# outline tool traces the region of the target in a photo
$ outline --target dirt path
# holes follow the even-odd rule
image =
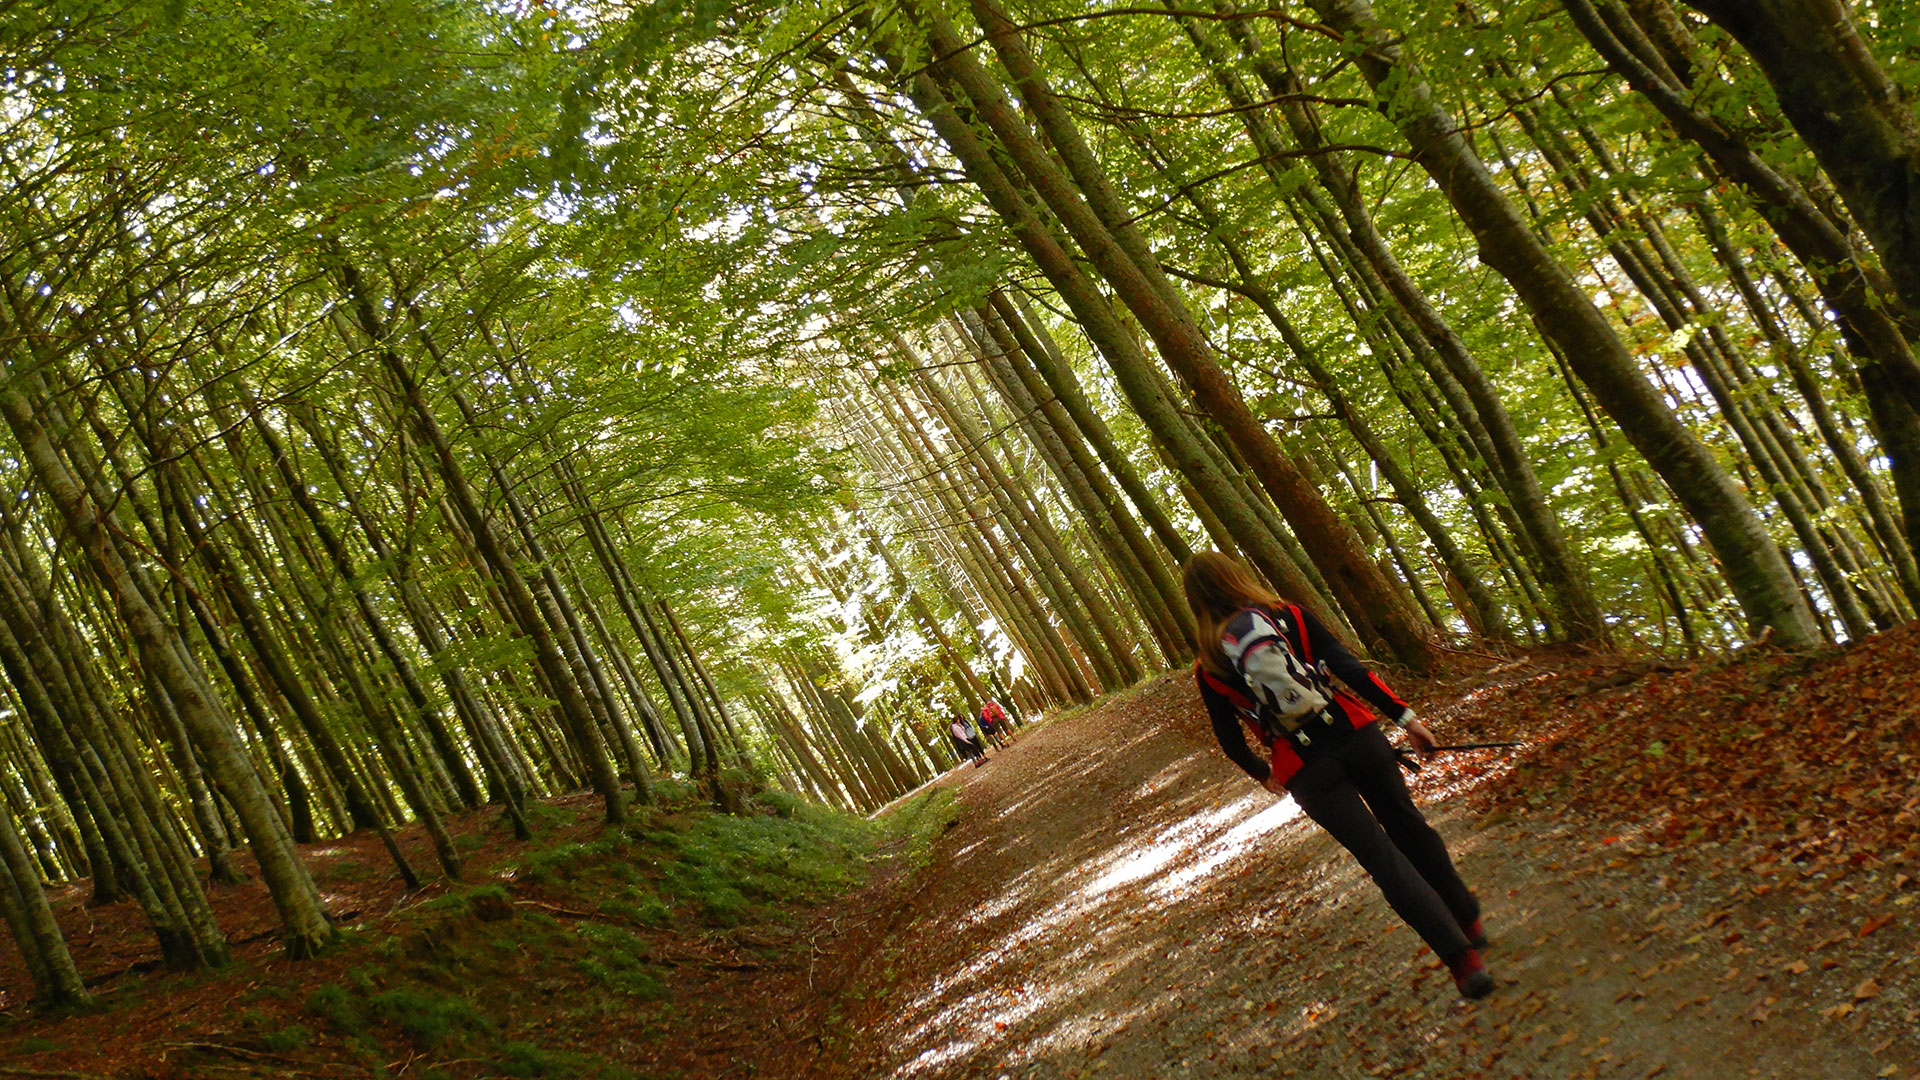
[[[1315,1076],[1911,1077],[1918,1061],[1912,932],[1826,942],[1820,898],[1776,915],[1725,900],[1750,886],[1695,873],[1713,852],[1662,845],[1637,821],[1474,811],[1483,791],[1519,782],[1491,757],[1425,773],[1415,786],[1486,905],[1498,993],[1480,1005],[1461,1002],[1439,964],[1395,918],[1351,860],[1286,801],[1257,790],[1215,748],[1184,676],[1168,676],[1132,697],[1031,729],[984,767],[949,774],[965,809],[925,872],[886,901],[888,931],[861,936],[840,958],[841,1024],[852,1045],[834,1047],[820,1074],[833,1077],[968,1078]],[[1473,693],[1457,698],[1441,736],[1473,734]]]

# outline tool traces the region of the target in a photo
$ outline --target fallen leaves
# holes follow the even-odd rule
[[[1920,743],[1920,699],[1901,690],[1920,667],[1920,626],[1903,627],[1821,658],[1755,653],[1732,665],[1703,664],[1643,680],[1631,694],[1581,698],[1566,689],[1608,680],[1611,667],[1532,669],[1526,679],[1474,687],[1467,709],[1425,708],[1444,723],[1530,738],[1532,749],[1516,761],[1516,784],[1484,784],[1473,797],[1507,819],[1532,818],[1525,835],[1537,845],[1543,892],[1559,894],[1569,914],[1642,904],[1639,916],[1610,935],[1633,958],[1613,966],[1638,984],[1606,986],[1602,1000],[1631,1015],[1650,1007],[1692,1027],[1709,1015],[1738,1016],[1754,1038],[1795,1038],[1789,1018],[1820,1016],[1854,1029],[1892,1033],[1910,1047],[1920,997],[1887,975],[1884,960],[1913,947],[1912,921],[1897,918],[1920,903],[1920,798],[1911,782]],[[1534,934],[1534,947],[1562,949],[1580,942],[1579,934]],[[1875,700],[1870,716],[1856,705]],[[1597,967],[1576,977],[1605,976]]]
[[[1501,990],[1484,1006],[1458,1007],[1448,979],[1328,838],[1310,831],[1260,841],[1259,852],[1191,886],[1176,905],[1152,906],[1145,883],[1033,950],[1085,939],[1102,941],[1098,954],[1062,953],[1034,978],[1067,990],[1016,1023],[1022,1032],[981,1039],[995,1070],[1020,1060],[1017,1076],[1088,1077],[1109,1058],[1108,1076],[1416,1076],[1436,1080],[1481,1076],[1669,1076],[1725,1060],[1725,1075],[1815,1075],[1788,1063],[1833,1050],[1834,1075],[1871,1076],[1887,1059],[1913,1060],[1916,994],[1882,959],[1912,945],[1915,920],[1895,917],[1920,896],[1915,839],[1920,807],[1895,743],[1920,744],[1919,711],[1889,692],[1870,720],[1846,706],[1858,681],[1888,681],[1920,667],[1920,626],[1818,660],[1759,653],[1734,664],[1652,674],[1629,690],[1566,701],[1565,687],[1607,677],[1619,660],[1542,658],[1496,689],[1430,685],[1418,706],[1464,738],[1525,735],[1532,744],[1510,776],[1481,777],[1442,761],[1415,783],[1423,804],[1475,807],[1438,821],[1488,907]],[[1142,831],[1218,806],[1212,772],[1158,775],[1130,750],[1084,761],[1103,790],[1143,789],[1134,772],[1153,778],[1152,798],[1119,808]],[[1176,749],[1218,767],[1201,715],[1150,691],[1113,708],[1111,721],[1074,719],[1048,733],[1079,748],[1118,746],[1140,728],[1140,709],[1194,736]],[[1100,851],[1051,815],[1029,813],[1015,861],[969,864],[967,886],[1086,859]],[[1161,999],[1132,1035],[1109,1028],[1089,1045],[1059,1039],[1125,994]],[[998,1075],[970,1056],[945,1067],[901,1070],[916,1080]],[[1059,817],[1079,823],[1083,802],[1053,799]],[[947,1037],[932,1029],[895,1066]],[[1900,1046],[1860,1057],[1882,1035]],[[875,1020],[876,1042],[899,1030]],[[958,1000],[934,993],[922,1010]]]
[[[1893,914],[1883,914],[1869,919],[1857,932],[1856,937],[1863,938],[1873,934],[1893,921]]]

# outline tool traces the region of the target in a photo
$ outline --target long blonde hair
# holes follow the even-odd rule
[[[1283,602],[1237,559],[1215,551],[1195,552],[1187,562],[1183,574],[1183,588],[1196,624],[1199,660],[1216,674],[1227,675],[1231,670],[1221,649],[1221,634],[1224,624],[1238,612],[1250,606],[1273,606]]]

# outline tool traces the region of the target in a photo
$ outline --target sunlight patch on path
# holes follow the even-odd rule
[[[1105,874],[1078,890],[1085,897],[1096,897],[1122,885],[1149,878],[1185,858],[1188,863],[1152,883],[1154,895],[1164,898],[1247,851],[1251,842],[1285,823],[1300,812],[1291,798],[1273,802],[1267,794],[1251,794],[1220,809],[1191,816],[1129,853],[1122,853]],[[1262,804],[1270,804],[1257,811],[1253,809]],[[1221,832],[1223,826],[1238,821]]]
[[[1179,901],[1191,889],[1242,857],[1259,853],[1260,841],[1300,815],[1298,804],[1257,790],[1223,805],[1208,804],[1145,837],[1088,837],[1089,851],[1079,860],[1055,859],[1026,870],[938,932],[979,938],[979,949],[964,963],[928,981],[902,1014],[902,1042],[926,1048],[892,1073],[901,1078],[934,1073],[956,1061],[1003,1043],[1019,1059],[1100,1038],[1160,1010],[1149,1000],[1121,1008],[1062,1017],[1043,1030],[1017,1030],[1025,1020],[1079,998],[1095,1000],[1112,976],[1165,949],[1145,942],[1114,950],[1112,937]],[[1134,796],[1159,799],[1179,781],[1176,762],[1135,790]],[[956,852],[956,859],[989,854],[979,840]],[[996,935],[991,928],[1010,919],[1016,922]],[[1041,908],[1022,920],[1019,911],[1032,905]]]
[[[1221,868],[1240,855],[1249,853],[1256,840],[1281,827],[1301,814],[1300,806],[1290,797],[1271,802],[1263,809],[1242,821],[1216,839],[1188,865],[1168,874],[1153,885],[1154,894],[1162,900],[1170,900],[1190,885]],[[1266,801],[1266,796],[1258,795],[1242,800],[1236,807]]]

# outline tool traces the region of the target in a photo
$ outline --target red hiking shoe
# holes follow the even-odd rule
[[[1470,947],[1477,951],[1484,951],[1489,948],[1490,942],[1485,933],[1481,918],[1476,918],[1471,924],[1463,928]]]
[[[1468,948],[1447,961],[1447,966],[1462,996],[1471,999],[1479,999],[1490,995],[1494,989],[1494,982],[1476,949]]]

